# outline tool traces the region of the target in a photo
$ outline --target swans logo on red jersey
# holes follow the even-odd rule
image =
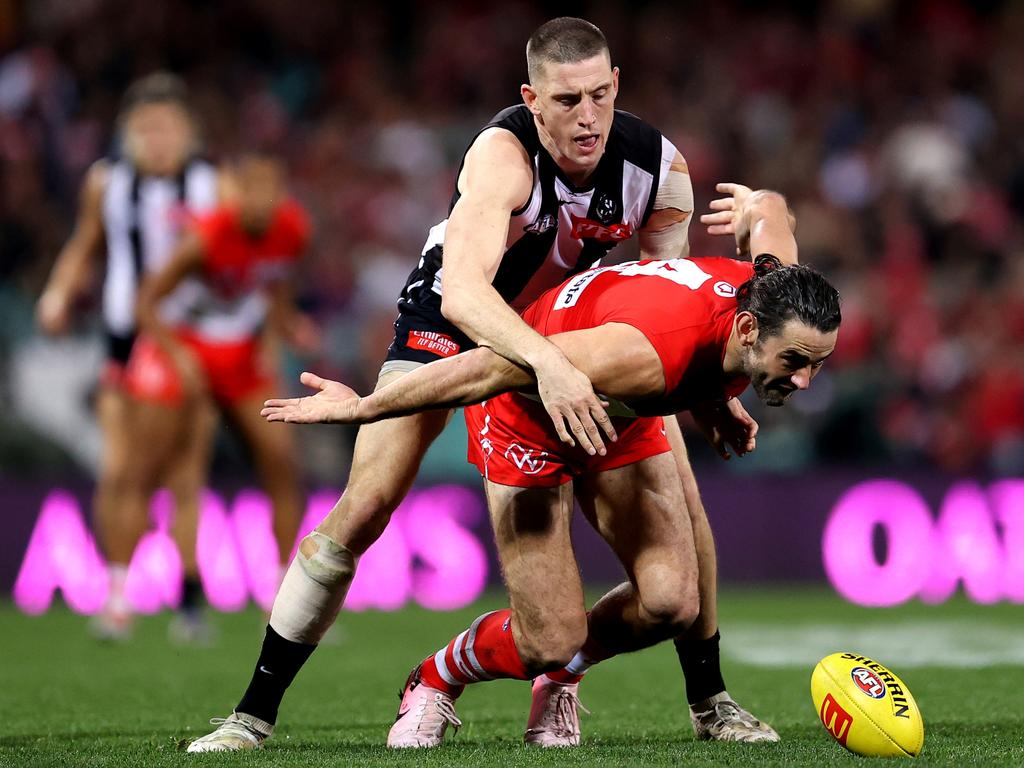
[[[572,227],[571,234],[574,239],[592,239],[601,242],[617,242],[629,239],[633,234],[633,227],[628,223],[619,223],[607,225],[582,217],[571,215]]]
[[[880,699],[884,697],[886,692],[886,688],[879,677],[872,671],[864,667],[857,666],[851,670],[851,676],[854,682],[862,692],[874,699]]]
[[[538,453],[533,449],[526,449],[517,442],[514,442],[505,450],[504,457],[512,461],[520,471],[527,475],[533,475],[539,473],[546,465],[546,457],[548,454],[545,450]]]
[[[731,298],[735,296],[737,291],[736,287],[729,283],[724,281],[717,281],[713,287],[714,292],[719,296],[726,298]]]

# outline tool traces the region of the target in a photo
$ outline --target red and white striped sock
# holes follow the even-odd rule
[[[429,687],[443,691],[454,698],[462,692],[464,685],[494,679],[529,679],[515,644],[511,627],[511,611],[506,609],[485,614],[477,618],[470,627],[458,635],[447,645],[422,662],[420,673],[422,682]]]
[[[563,669],[546,673],[545,676],[551,681],[563,684],[578,684],[590,667],[602,661],[615,655],[600,646],[588,637],[583,646]]]

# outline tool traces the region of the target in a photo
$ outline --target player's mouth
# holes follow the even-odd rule
[[[598,147],[600,139],[600,134],[594,133],[589,133],[574,137],[573,140],[581,151],[585,154],[589,154],[595,151]]]

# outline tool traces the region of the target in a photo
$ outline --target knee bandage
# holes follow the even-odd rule
[[[314,531],[301,541],[298,552],[285,573],[271,613],[270,626],[284,639],[305,644],[317,644],[335,620],[343,603],[354,574],[357,558],[353,553],[320,532]]]

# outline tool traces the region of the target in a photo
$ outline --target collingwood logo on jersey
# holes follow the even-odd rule
[[[544,214],[531,224],[525,227],[523,231],[533,234],[540,234],[553,228],[557,227],[557,218],[551,214]]]
[[[618,216],[618,207],[615,201],[607,195],[602,194],[595,207],[595,214],[599,222],[606,225],[613,223]]]

